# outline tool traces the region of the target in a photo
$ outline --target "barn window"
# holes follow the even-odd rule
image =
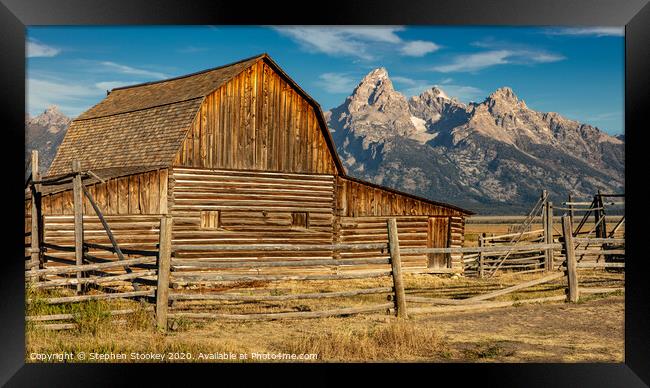
[[[295,228],[305,228],[303,229],[309,228],[309,216],[308,212],[292,212],[292,227]]]
[[[200,214],[200,229],[219,229],[221,226],[221,215],[219,210],[203,210]]]

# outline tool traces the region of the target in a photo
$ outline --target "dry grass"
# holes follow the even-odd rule
[[[424,328],[414,322],[397,319],[384,324],[371,327],[348,329],[334,327],[324,332],[298,334],[286,343],[280,343],[279,348],[290,353],[316,353],[323,361],[391,361],[432,360],[448,358],[449,349],[436,331],[431,328]]]
[[[54,332],[27,326],[27,353],[83,352],[90,353],[153,353],[188,352],[194,356],[191,360],[170,360],[174,362],[219,361],[224,360],[197,360],[198,353],[317,353],[317,362],[408,361],[459,361],[482,362],[561,361],[567,362],[584,361],[622,362],[623,353],[623,295],[585,295],[578,304],[554,303],[512,306],[507,308],[468,312],[415,315],[406,321],[380,314],[373,314],[315,319],[239,322],[178,319],[176,329],[164,335],[155,330],[152,311],[146,310],[146,304],[130,301],[87,302],[53,306],[42,303],[42,295],[31,294],[33,302],[29,307],[29,314],[73,313],[77,329]],[[407,293],[423,296],[451,298],[465,298],[520,283],[541,275],[506,273],[491,279],[474,279],[412,274],[405,275]],[[218,303],[210,307],[215,311],[251,312],[294,311],[298,308],[318,310],[386,302],[385,295],[371,295],[362,297],[261,303]],[[279,294],[375,287],[385,285],[382,279],[333,282],[276,282],[266,285],[266,294]],[[544,284],[500,297],[495,300],[516,300],[563,294],[565,285],[562,278],[555,282]],[[623,285],[623,274],[600,271],[580,271],[580,283],[589,287],[618,287]],[[134,307],[137,313],[110,317],[107,311]],[[234,292],[257,293],[261,290],[242,283]],[[112,360],[84,360],[92,362],[117,362]],[[118,362],[141,361],[129,359]]]

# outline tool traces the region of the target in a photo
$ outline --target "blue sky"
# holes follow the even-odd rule
[[[76,116],[105,97],[107,89],[130,84],[158,80],[214,67],[266,52],[326,110],[341,104],[363,77],[372,69],[382,66],[386,68],[397,90],[410,97],[436,85],[463,102],[481,101],[498,87],[508,86],[534,110],[558,112],[568,118],[594,125],[611,134],[623,133],[624,127],[624,28],[518,27],[391,26],[346,27],[327,26],[241,27],[214,26],[62,27],[29,27],[27,33],[27,110],[30,115],[40,114],[50,104],[58,105],[66,115]]]

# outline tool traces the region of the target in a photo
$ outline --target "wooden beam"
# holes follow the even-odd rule
[[[509,287],[489,293],[476,296],[465,299],[468,301],[481,301],[494,298],[500,296],[522,289],[545,283],[565,276],[563,273],[558,272],[543,277]]]
[[[34,183],[31,187],[31,255],[31,265],[32,271],[42,266],[42,261],[40,243],[41,231],[39,227],[41,223],[41,202],[40,185]],[[40,179],[38,150],[32,150],[31,156],[32,176],[32,181],[37,181]]]
[[[156,296],[156,319],[158,330],[166,331],[167,327],[167,321],[169,297],[169,283],[171,254],[172,232],[172,225],[173,221],[171,215],[165,215],[161,217],[160,226],[159,252],[158,261],[158,266]]]
[[[392,292],[393,287],[378,287],[376,288],[362,289],[334,292],[311,293],[278,295],[256,295],[217,293],[208,294],[186,293],[174,293],[170,295],[170,300],[214,300],[237,301],[284,301],[289,300],[318,299],[347,297],[361,295],[375,294]]]
[[[544,238],[544,242],[548,244],[553,244],[553,206],[551,201],[547,201],[545,207],[545,215]],[[552,271],[553,261],[553,248],[545,249],[545,263],[544,267],[547,272]]]
[[[401,270],[401,258],[396,219],[394,218],[389,218],[387,222],[389,245],[390,259],[392,271],[392,277],[394,286],[395,300],[395,307],[398,317],[403,318],[408,318],[404,288]]]
[[[562,218],[563,224],[563,231],[566,256],[566,260],[567,272],[566,270],[568,285],[568,297],[570,302],[577,302],[579,298],[577,271],[577,264],[575,256],[572,228],[569,217],[565,216]]]
[[[265,251],[322,251],[349,250],[382,249],[387,249],[387,244],[383,243],[375,243],[373,244],[334,244],[312,245],[278,244],[259,244],[243,246],[233,245],[174,245],[174,252],[183,251],[244,251],[248,250]]]
[[[318,318],[341,315],[346,315],[380,311],[386,311],[393,307],[392,303],[381,304],[359,307],[319,311],[297,312],[271,313],[235,314],[211,313],[189,313],[181,312],[168,314],[168,318],[184,318],[207,319],[245,320],[275,319],[310,318]]]
[[[83,264],[83,198],[82,187],[81,166],[79,160],[74,160],[72,163],[72,170],[75,174],[73,180],[74,221],[75,258],[75,262],[78,266]],[[80,270],[77,274],[77,278],[79,281],[77,284],[77,294],[80,294],[82,289],[82,285],[80,281],[83,275]]]

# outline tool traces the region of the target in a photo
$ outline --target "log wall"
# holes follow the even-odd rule
[[[404,215],[413,216],[419,215],[440,216],[455,216],[460,217],[464,215],[458,210],[445,206],[432,204],[409,196],[396,193],[367,184],[351,180],[346,178],[338,177],[337,183],[338,187],[337,194],[337,199],[339,206],[341,216],[350,217],[377,216],[385,216],[389,215],[400,216]]]
[[[173,221],[172,246],[183,244],[190,245],[212,244],[239,245],[284,243],[289,244],[331,244],[333,232],[334,192],[334,175],[324,175],[221,170],[176,167],[172,170],[169,191],[169,205]],[[332,258],[332,252],[264,252],[260,251],[216,252],[187,251],[177,253],[177,258],[194,258],[221,260],[285,260],[309,258]],[[308,228],[293,226],[295,222],[303,223],[302,213],[308,213]],[[213,223],[202,223],[202,218],[219,219],[217,228],[211,227]],[[217,216],[206,212],[219,212]],[[294,212],[302,214],[295,218]]]
[[[284,79],[262,60],[255,64],[206,97],[176,157],[174,165],[211,168],[280,171],[303,173],[336,174],[336,167],[323,132],[328,128],[322,128],[317,118],[318,112]]]
[[[88,185],[87,188],[104,215],[126,215],[165,214],[167,210],[167,197],[168,169],[162,169],[153,171],[136,174],[110,179],[105,182]],[[73,198],[73,193],[70,189],[57,193],[42,196],[42,210],[44,215],[74,215]],[[84,197],[84,214],[96,214],[87,198]]]
[[[341,217],[340,230],[341,235],[340,239],[342,243],[388,243],[387,220],[391,216],[378,216],[376,217]],[[426,216],[396,216],[400,248],[428,248],[428,233],[430,217]],[[429,267],[429,260],[427,254],[407,254],[401,253],[401,260],[403,267],[424,269]],[[375,250],[341,253],[341,258],[375,258],[388,257],[388,252],[382,253]],[[452,268],[462,269],[462,259],[460,255],[454,255],[452,259]],[[451,240],[451,246],[458,244],[458,240]],[[443,247],[438,244],[430,244],[434,247]]]
[[[159,239],[160,215],[107,215],[105,218],[121,250],[127,248],[157,251],[157,246]],[[44,243],[49,244],[54,244],[59,246],[74,247],[74,215],[44,215]],[[84,237],[84,242],[110,246],[111,243],[98,217],[93,213],[86,214],[83,219]],[[74,264],[75,260],[74,252],[65,252],[48,248],[45,254],[61,259],[67,260],[69,264]],[[94,256],[105,258],[118,258],[113,254],[103,250],[89,249],[88,253]],[[48,266],[57,264],[48,262]]]

